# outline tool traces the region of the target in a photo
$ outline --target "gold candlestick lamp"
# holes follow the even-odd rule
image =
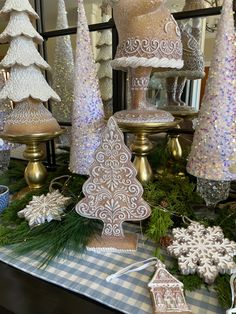
[[[125,121],[118,120],[118,124],[120,128],[121,128],[123,132],[131,133],[135,135],[135,139],[132,145],[131,144],[131,149],[135,156],[134,165],[137,171],[137,177],[141,183],[146,183],[152,180],[154,176],[153,177],[153,172],[147,157],[154,147],[148,136],[151,134],[156,134],[168,131],[168,130],[176,127],[182,120],[180,119],[176,119],[171,122],[162,122],[164,123],[156,122],[148,122],[140,123],[133,121],[134,122],[129,121]]]
[[[28,185],[28,187],[19,192],[15,197],[15,199],[20,199],[25,196],[28,192],[39,189],[39,188],[43,187],[47,178],[47,171],[45,167],[42,163],[44,156],[44,152],[41,146],[42,143],[52,140],[58,137],[66,131],[62,129],[59,131],[50,133],[46,133],[26,135],[16,135],[4,133],[0,133],[0,138],[14,143],[25,144],[26,148],[23,154],[24,157],[29,161],[24,174],[25,179]]]

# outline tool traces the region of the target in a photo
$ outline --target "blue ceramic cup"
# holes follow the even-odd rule
[[[9,188],[6,186],[0,185],[0,213],[2,213],[4,209],[6,209],[8,207],[9,201]]]

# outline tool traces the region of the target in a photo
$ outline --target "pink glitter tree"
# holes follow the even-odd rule
[[[187,171],[198,178],[198,189],[209,205],[213,205],[223,199],[227,198],[230,181],[236,180],[236,174],[232,174],[230,170],[236,151],[236,128],[235,124],[236,120],[236,54],[234,21],[232,5],[232,0],[225,0],[223,6],[222,13],[218,28],[214,53],[207,83],[206,90],[200,112],[198,124],[196,129],[193,143],[187,167]]]
[[[101,135],[104,125],[104,113],[102,101],[99,89],[98,80],[96,76],[96,67],[92,52],[88,26],[84,9],[83,0],[78,0],[78,16],[77,39],[76,61],[75,70],[75,98],[72,115],[72,140],[70,162],[70,170],[75,173],[85,175],[89,175],[89,168],[94,159],[94,153],[101,141]]]

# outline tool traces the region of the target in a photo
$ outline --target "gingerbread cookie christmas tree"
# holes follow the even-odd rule
[[[90,244],[91,248],[100,248],[112,250],[135,250],[137,239],[135,235],[124,235],[122,224],[125,221],[138,221],[149,217],[151,211],[149,205],[142,199],[143,189],[136,177],[136,171],[131,161],[131,153],[125,145],[123,135],[118,127],[115,119],[111,117],[105,130],[102,137],[102,142],[95,154],[95,160],[90,169],[90,177],[83,186],[83,191],[85,198],[78,203],[76,207],[77,213],[87,218],[103,220],[104,225],[101,238],[96,237]]]

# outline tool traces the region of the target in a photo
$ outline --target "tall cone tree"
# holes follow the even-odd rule
[[[54,56],[54,60],[52,68],[53,89],[57,92],[61,99],[61,104],[59,108],[56,103],[52,102],[52,111],[54,116],[58,121],[65,122],[71,122],[72,110],[73,103],[74,99],[74,59],[72,46],[71,39],[69,35],[65,36],[60,36],[56,38],[56,43]],[[58,0],[58,10],[56,30],[65,29],[69,28],[68,22],[66,8],[64,0]]]
[[[197,127],[195,132],[194,139],[187,167],[189,173],[199,178],[199,183],[203,180],[222,182],[230,181],[236,179],[236,174],[231,173],[230,168],[235,158],[236,146],[236,48],[235,43],[236,39],[235,35],[233,9],[233,0],[225,0],[222,11],[215,43],[215,48],[212,60],[208,79],[206,89],[201,108]],[[209,192],[216,190],[212,185]],[[205,185],[208,186],[208,181]]]
[[[78,0],[78,16],[77,39],[77,44],[75,66],[75,99],[73,107],[72,122],[72,139],[70,159],[70,170],[75,173],[84,175],[88,175],[90,167],[94,159],[94,154],[101,141],[101,134],[104,127],[104,110],[98,83],[96,66],[91,47],[91,42],[83,2],[83,0]]]

